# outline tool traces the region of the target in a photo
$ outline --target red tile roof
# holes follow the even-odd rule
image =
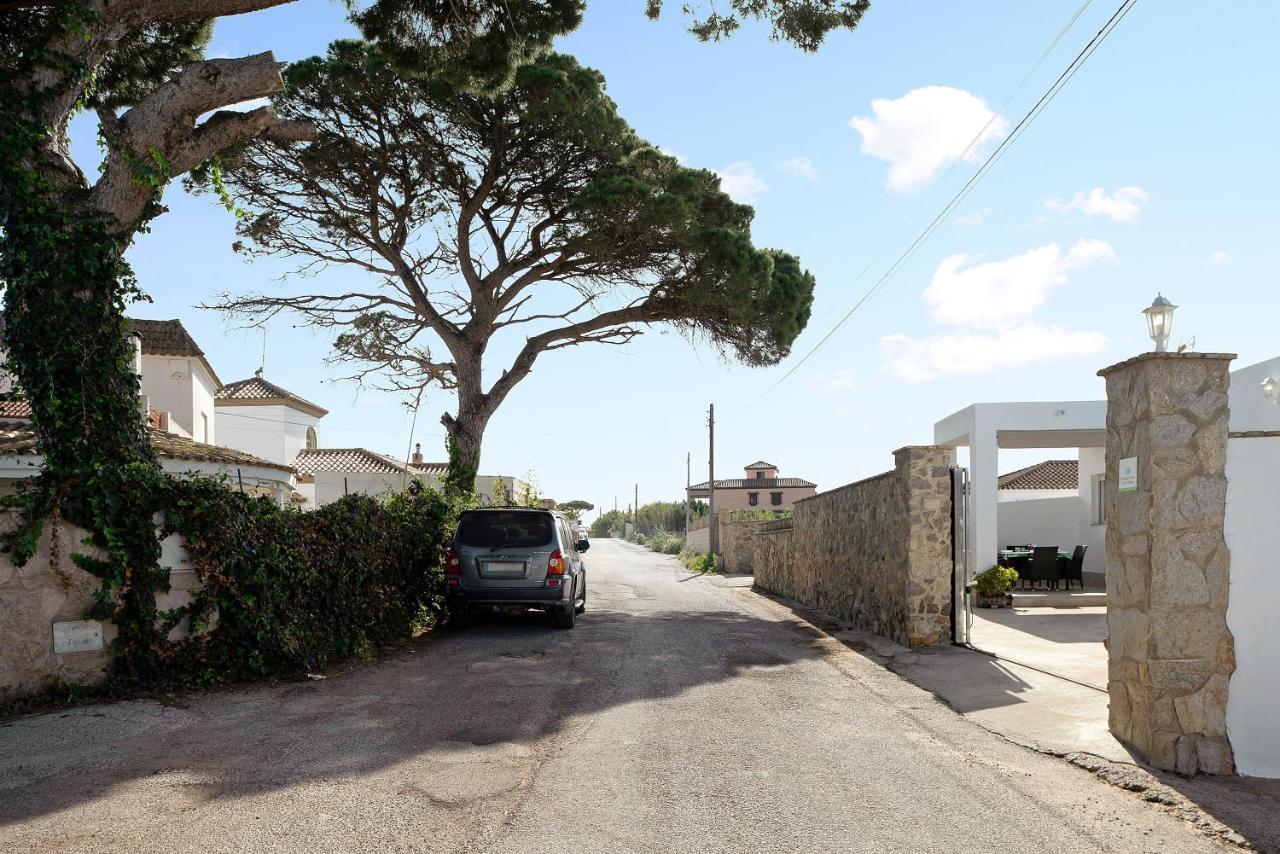
[[[325,409],[259,376],[228,383],[215,393],[215,400],[221,405],[257,405],[277,403],[289,406],[320,418],[329,412]]]
[[[288,472],[295,471],[292,467],[276,463],[233,449],[209,445],[149,427],[151,441],[158,455],[162,458],[270,468]],[[0,455],[33,455],[38,453],[35,429],[31,424],[20,422],[0,422]]]
[[[1049,460],[999,476],[998,489],[1025,490],[1075,490],[1079,488],[1078,477],[1078,460]]]

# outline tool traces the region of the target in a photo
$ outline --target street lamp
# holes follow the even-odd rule
[[[1268,375],[1261,383],[1261,388],[1264,395],[1271,402],[1276,403],[1280,397],[1280,384],[1272,376]]]
[[[1156,352],[1165,352],[1171,331],[1173,312],[1177,307],[1159,293],[1151,305],[1142,311],[1146,315],[1150,336],[1156,344]]]

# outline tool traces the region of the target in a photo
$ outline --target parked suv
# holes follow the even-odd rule
[[[579,539],[568,520],[557,512],[542,509],[490,508],[463,512],[445,561],[450,613],[465,618],[476,607],[522,607],[546,609],[558,628],[573,628],[576,614],[586,610],[586,569],[580,554],[590,548],[585,538]]]

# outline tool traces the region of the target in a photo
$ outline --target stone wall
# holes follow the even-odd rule
[[[36,554],[22,568],[14,565],[9,554],[0,554],[0,703],[35,694],[58,684],[95,685],[103,680],[109,661],[109,649],[117,629],[109,622],[101,624],[102,648],[75,652],[55,652],[54,624],[79,623],[93,603],[93,594],[100,586],[99,580],[77,567],[69,557],[74,553],[102,556],[98,550],[85,544],[87,531],[62,522],[45,524]],[[198,582],[179,538],[171,536],[162,543],[162,565],[171,567],[171,591],[157,596],[157,606],[166,610],[188,603]],[[15,511],[0,512],[0,529],[13,530],[21,521]],[[179,625],[169,636],[176,641],[186,633],[186,625]]]
[[[1232,774],[1235,765],[1226,727],[1228,682],[1235,667],[1234,641],[1226,620],[1230,556],[1223,533],[1227,486],[1225,471],[1228,434],[1228,355],[1152,353],[1103,369],[1108,397],[1105,497],[1107,527],[1110,727],[1115,735],[1156,767],[1184,773]],[[1136,488],[1121,493],[1119,486],[1121,460],[1136,459]]]
[[[705,525],[701,527],[694,527],[686,534],[685,541],[685,547],[691,550],[704,553],[709,551],[710,533],[709,526]]]
[[[951,641],[951,507],[950,450],[937,447],[907,447],[896,452],[894,470],[796,503],[794,519],[757,523],[731,523],[720,536],[727,571],[754,572],[757,586],[827,611],[858,626],[915,647]]]

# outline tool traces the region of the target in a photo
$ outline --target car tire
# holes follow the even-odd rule
[[[582,585],[581,598],[575,609],[576,614],[580,614],[584,613],[586,609],[587,593],[587,583],[585,573],[582,579]]]
[[[552,611],[554,626],[559,629],[573,629],[576,621],[576,610],[572,602],[565,606],[557,608]]]
[[[447,611],[447,627],[454,630],[463,630],[471,628],[476,622],[476,614],[475,609],[464,604],[450,605]]]

